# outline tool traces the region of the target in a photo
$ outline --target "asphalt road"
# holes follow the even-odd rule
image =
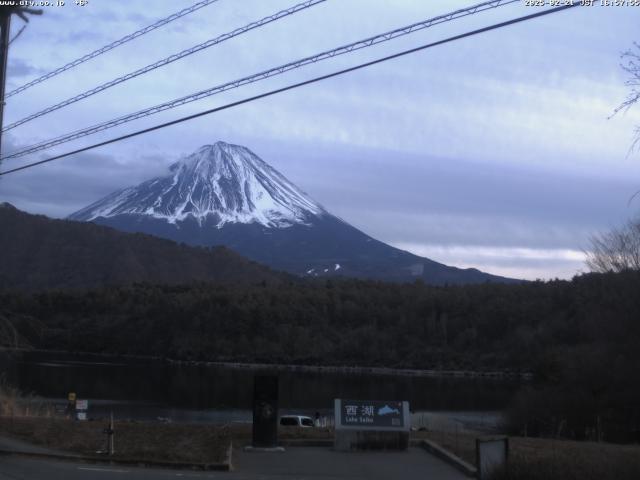
[[[411,448],[406,452],[356,452],[352,453],[336,452],[328,448],[293,447],[288,449],[283,453],[246,453],[242,451],[234,451],[233,464],[241,478],[253,480],[292,479],[335,480],[339,479],[356,480],[422,480],[426,479],[449,480],[462,480],[468,478],[451,466],[420,448]]]
[[[0,458],[0,480],[85,480],[89,479],[104,480],[116,479],[121,480],[183,479],[196,478],[218,479],[225,478],[223,473],[214,473],[151,469],[143,468],[134,468],[65,462],[5,456]]]
[[[240,480],[274,480],[278,479],[293,480],[394,480],[400,478],[407,480],[431,478],[441,480],[462,480],[467,478],[452,467],[421,449],[412,448],[407,452],[352,453],[338,453],[325,448],[292,447],[281,453],[246,453],[240,450],[234,451],[234,472],[212,472],[180,471],[165,469],[138,468],[54,461],[11,456],[0,456],[0,480],[83,480],[87,479],[108,480],[137,480],[194,478]]]

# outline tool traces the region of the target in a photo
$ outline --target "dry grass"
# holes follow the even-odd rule
[[[531,480],[544,478],[546,480],[625,480],[640,480],[640,445],[620,445],[604,443],[584,442],[535,438],[509,437],[510,452],[509,471],[494,475],[496,480]],[[476,464],[475,449],[476,433],[430,432],[414,432],[413,438],[427,438],[437,443],[471,464]]]
[[[496,480],[525,480],[541,478],[548,480],[597,480],[640,480],[640,446],[634,445],[619,445],[603,443],[566,441],[526,438],[515,438],[511,440],[511,453],[508,472],[495,476]]]
[[[116,458],[142,460],[158,460],[175,462],[218,463],[223,461],[230,441],[233,440],[234,445],[246,445],[251,443],[252,429],[251,424],[233,424],[229,426],[221,426],[132,422],[115,422],[115,442]],[[0,416],[0,433],[37,445],[57,450],[86,455],[95,455],[97,451],[106,451],[106,436],[102,430],[107,427],[107,421],[90,421],[82,422],[52,417]],[[333,439],[333,429],[306,429],[294,427],[279,427],[279,438],[283,440],[298,440]]]
[[[3,378],[0,378],[0,415],[12,415],[19,414],[18,402],[21,397],[21,392],[17,389],[7,384]]]
[[[224,461],[231,437],[227,427],[200,425],[139,423],[135,422],[116,422],[114,426],[115,433],[115,458],[145,461],[159,461],[197,463],[219,463]],[[31,417],[0,417],[0,433],[38,445],[58,450],[94,456],[96,452],[106,450],[106,436],[102,430],[108,426],[106,421],[90,421],[82,422],[57,418]]]
[[[0,416],[49,416],[53,415],[54,407],[44,400],[38,397],[31,395],[26,395],[17,388],[7,383],[6,378],[2,375],[0,378]]]

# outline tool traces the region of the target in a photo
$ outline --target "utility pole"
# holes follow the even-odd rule
[[[18,6],[18,2],[14,1],[12,5],[6,5],[0,6],[0,156],[2,152],[2,134],[5,99],[5,93],[6,75],[10,37],[10,32],[11,18],[13,14],[17,14],[23,21],[28,22],[27,14],[41,15],[43,11]]]
[[[0,10],[0,155],[2,152],[2,134],[5,98],[5,88],[7,64],[8,50],[10,39],[10,25],[14,7],[5,7]]]

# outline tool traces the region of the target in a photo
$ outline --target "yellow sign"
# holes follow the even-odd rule
[[[75,402],[76,398],[76,393],[74,392],[70,392],[68,395],[68,401],[71,402]]]

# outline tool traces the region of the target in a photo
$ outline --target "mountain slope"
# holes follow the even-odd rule
[[[507,282],[512,280],[487,274],[474,269],[457,269],[392,247],[370,237],[327,211],[278,172],[245,147],[219,142],[203,147],[172,165],[168,174],[116,192],[71,215],[72,220],[95,222],[129,232],[143,232],[192,245],[224,245],[245,256],[274,268],[304,276],[323,276],[340,275],[394,281],[411,281],[419,279],[432,284],[455,284],[491,281]]]
[[[190,283],[194,281],[251,283],[263,281],[282,281],[283,275],[249,261],[223,247],[212,249],[196,248],[177,244],[171,241],[140,234],[126,234],[104,226],[52,219],[38,215],[29,215],[4,202],[0,208],[0,289],[84,288],[115,284],[130,284],[136,282],[148,282],[168,284]]]

